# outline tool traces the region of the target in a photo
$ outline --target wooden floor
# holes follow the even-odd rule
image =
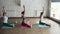
[[[17,25],[17,26],[11,29],[7,29],[7,30],[0,29],[0,34],[60,34],[60,25],[55,22],[48,19],[45,19],[42,21],[51,25],[51,27],[47,28],[41,28],[35,25],[32,25],[34,26],[30,29],[31,28],[21,29],[20,26]]]

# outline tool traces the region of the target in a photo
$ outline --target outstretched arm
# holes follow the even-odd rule
[[[24,12],[24,16],[25,14],[25,6],[23,4]]]
[[[4,6],[3,7],[3,11],[2,9],[3,15],[4,17],[4,15],[7,16],[7,13]]]
[[[23,18],[25,18],[25,6],[23,5],[24,10],[23,13]]]
[[[40,12],[40,18],[41,18],[44,12],[44,6],[42,9],[42,12]]]
[[[24,22],[25,18],[25,6],[23,4],[24,11],[22,13],[22,20],[23,18],[22,22]]]
[[[44,6],[42,9],[42,12],[40,12],[40,23],[44,12]]]

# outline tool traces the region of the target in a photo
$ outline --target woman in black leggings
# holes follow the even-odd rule
[[[25,6],[23,6],[24,10],[21,14],[22,14],[22,19],[23,17],[22,22],[22,24],[20,25],[30,27],[29,25],[25,23]]]
[[[44,6],[43,9],[40,15],[40,19],[39,24],[46,25],[47,26],[51,26],[45,23],[41,22],[41,19],[44,13]]]

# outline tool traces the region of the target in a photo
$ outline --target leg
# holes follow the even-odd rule
[[[23,26],[25,26],[31,28],[31,26],[23,22],[22,25]]]
[[[31,26],[27,24],[26,26],[30,28],[31,28]]]
[[[40,20],[39,24],[43,25],[47,25],[44,23],[43,24]]]
[[[6,26],[13,27],[13,26],[7,23],[3,23],[3,26]]]
[[[47,26],[51,26],[49,24],[45,24]]]
[[[40,17],[39,25],[41,23],[41,19],[43,14],[43,12],[41,12]]]

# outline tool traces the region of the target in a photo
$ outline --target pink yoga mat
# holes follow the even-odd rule
[[[22,29],[29,28],[26,26],[21,26]]]
[[[26,21],[26,24],[30,26],[31,26],[31,27],[23,26],[20,27],[23,29],[27,28],[31,28],[33,27],[32,26],[29,21]]]

